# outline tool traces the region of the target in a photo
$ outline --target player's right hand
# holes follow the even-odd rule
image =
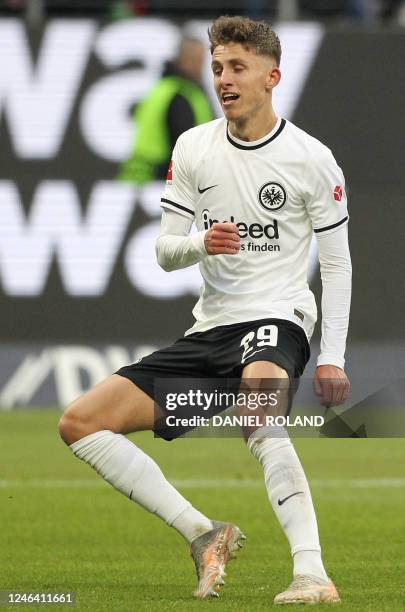
[[[234,223],[228,222],[214,223],[211,228],[205,233],[204,242],[206,251],[209,255],[226,254],[235,254],[239,252],[240,248],[240,239],[238,233],[238,229]]]

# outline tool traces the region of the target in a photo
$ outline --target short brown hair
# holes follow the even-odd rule
[[[239,43],[248,48],[253,49],[256,53],[273,57],[278,66],[280,64],[281,52],[280,40],[269,24],[263,21],[256,21],[247,17],[237,16],[221,16],[214,21],[212,25],[208,30],[208,34],[211,45],[211,54],[218,45],[225,45],[229,43]]]

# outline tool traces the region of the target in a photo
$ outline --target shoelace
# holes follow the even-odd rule
[[[299,575],[295,577],[290,586],[290,589],[297,590],[299,590],[308,586],[310,586],[314,584],[318,584],[318,582],[313,578],[309,576],[301,575]]]
[[[224,543],[225,537],[226,536],[222,533],[221,533],[215,546],[215,548],[214,550],[217,557],[219,558],[220,554],[222,551]]]

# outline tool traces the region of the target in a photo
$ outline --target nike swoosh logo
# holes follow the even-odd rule
[[[241,362],[242,363],[244,363],[246,360],[247,359],[258,353],[263,351],[266,350],[267,347],[264,348],[260,349],[259,349],[255,351],[254,352],[247,355],[246,356]]]
[[[201,187],[198,187],[198,191],[201,195],[202,194],[210,189],[211,189],[218,186],[219,185],[213,185],[206,188],[202,189],[199,188]]]
[[[288,496],[281,500],[279,498],[278,503],[279,507],[280,506],[284,504],[287,500],[294,496],[299,494],[303,494],[303,492],[299,491],[300,492],[296,492]]]

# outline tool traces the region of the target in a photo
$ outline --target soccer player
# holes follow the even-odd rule
[[[199,262],[204,282],[200,298],[193,312],[196,322],[176,344],[147,356],[137,363],[125,367],[75,401],[60,420],[60,434],[76,456],[88,463],[120,492],[157,515],[182,534],[190,544],[198,575],[197,598],[216,594],[222,583],[225,566],[244,537],[235,525],[212,521],[197,510],[167,481],[156,463],[122,434],[154,428],[154,379],[161,377],[185,378],[194,377],[239,378],[244,387],[254,387],[258,381],[278,380],[281,388],[301,375],[309,358],[309,342],[316,318],[316,304],[307,283],[307,257],[312,234],[317,236],[323,289],[321,348],[313,383],[322,404],[331,406],[344,402],[350,385],[343,369],[351,290],[351,268],[347,234],[347,206],[343,175],[327,147],[275,113],[272,104],[272,89],[280,82],[280,41],[268,24],[240,17],[219,17],[209,30],[214,84],[225,117],[191,129],[177,140],[162,202],[163,207],[161,233],[156,243],[159,264],[168,272]],[[293,580],[289,588],[275,597],[275,604],[339,602],[338,594],[322,563],[316,518],[307,479],[290,439],[278,430],[262,426],[247,433],[247,447],[262,465],[269,499],[290,544],[293,560]],[[199,232],[189,236],[193,221]]]

